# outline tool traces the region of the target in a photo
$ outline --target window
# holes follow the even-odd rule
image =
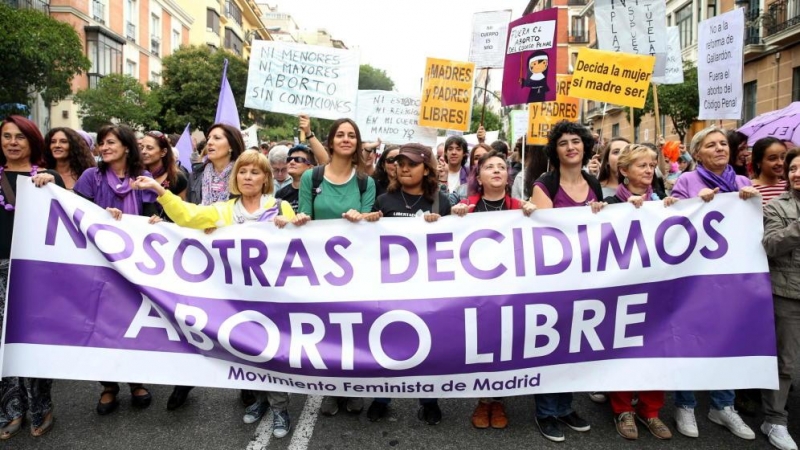
[[[744,84],[743,101],[743,118],[744,122],[750,121],[752,119],[756,116],[756,101],[757,81],[752,81]]]
[[[126,38],[132,42],[136,42],[136,19],[138,15],[136,8],[136,0],[126,0],[126,6],[125,6],[127,22],[126,23]]]
[[[157,72],[151,72],[150,75],[150,81],[157,84],[161,84],[161,73]]]
[[[171,52],[174,52],[173,53],[180,47],[181,43],[181,35],[179,31],[175,30],[172,31],[171,44]]]
[[[242,53],[242,47],[243,41],[234,33],[232,29],[226,27],[225,31],[224,44],[225,48],[233,51],[240,56]]]
[[[225,15],[230,18],[234,20],[239,26],[242,26],[242,12],[236,4],[232,0],[227,0],[225,4]]]
[[[155,15],[151,15],[151,54],[158,56],[160,55],[161,27],[160,24],[160,17]]]
[[[693,28],[692,15],[692,5],[690,4],[678,10],[675,14],[675,22],[679,29],[681,49],[689,46],[693,43],[692,26]]]
[[[125,70],[126,75],[132,76],[133,77],[138,78],[137,73],[138,75],[137,68],[137,63],[131,60],[126,60],[126,72]]]
[[[105,4],[103,0],[92,0],[92,19],[101,24],[105,24]]]
[[[219,34],[220,28],[220,17],[218,12],[212,9],[207,9],[207,30],[211,31],[215,33]]]
[[[796,67],[793,69],[792,86],[792,102],[800,101],[800,67]]]
[[[573,16],[571,20],[571,25],[570,34],[569,38],[570,42],[579,43],[588,42],[588,37],[585,35],[587,34],[584,28],[584,19],[579,16]]]
[[[620,134],[619,130],[620,128],[619,122],[614,124],[612,124],[612,130],[611,135],[614,136],[619,136]]]
[[[90,71],[88,73],[90,88],[95,88],[99,79],[106,75],[114,73],[122,73],[123,65],[122,49],[125,42],[105,31],[103,27],[97,26],[85,26],[87,46],[87,54],[92,64]]]

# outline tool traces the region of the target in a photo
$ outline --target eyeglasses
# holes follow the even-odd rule
[[[308,159],[302,157],[296,156],[291,156],[286,159],[287,163],[294,162],[300,163],[308,165],[313,165],[311,161]]]

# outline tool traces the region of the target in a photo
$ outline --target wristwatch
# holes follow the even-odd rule
[[[309,139],[315,138],[315,134],[313,132],[309,132],[306,136],[306,140],[311,140]]]

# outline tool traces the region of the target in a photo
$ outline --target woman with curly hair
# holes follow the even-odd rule
[[[86,169],[96,166],[96,162],[84,138],[73,129],[65,127],[57,127],[50,130],[45,137],[44,158],[46,166],[58,172],[64,182],[66,189],[71,190],[77,181]]]

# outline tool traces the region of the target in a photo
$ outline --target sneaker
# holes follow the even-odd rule
[[[504,404],[499,401],[493,401],[490,405],[490,423],[492,428],[497,429],[506,429],[508,422],[505,412]]]
[[[693,408],[682,406],[676,407],[675,414],[676,427],[679,433],[685,436],[690,437],[697,438],[699,434]]]
[[[436,425],[441,422],[442,414],[437,402],[431,402],[429,403],[425,403],[421,405],[418,411],[418,419],[425,421],[429,425]]]
[[[334,416],[338,413],[339,407],[339,397],[327,396],[323,398],[320,408],[320,414],[327,416]]]
[[[490,425],[490,404],[488,403],[479,401],[472,415],[471,421],[473,426],[478,429],[487,429]]]
[[[589,431],[591,428],[590,424],[585,420],[578,416],[574,411],[569,414],[565,416],[558,417],[557,420],[566,425],[574,431],[583,432]]]
[[[615,417],[615,423],[618,434],[624,438],[630,440],[634,440],[638,439],[638,430],[635,421],[633,412],[624,412]]]
[[[260,420],[268,409],[268,404],[265,402],[256,401],[245,409],[245,414],[243,420],[245,424],[251,424],[256,422]]]
[[[755,434],[744,422],[736,411],[732,406],[727,406],[721,410],[717,410],[713,408],[709,411],[708,418],[713,422],[719,425],[724,426],[730,430],[735,435],[743,439],[750,440],[755,439]]]
[[[602,392],[592,392],[588,394],[588,395],[591,401],[592,401],[599,404],[605,403],[608,401],[608,397],[606,393]]]
[[[565,440],[565,436],[559,426],[559,421],[555,417],[549,416],[551,417],[537,418],[536,421],[538,427],[543,436],[547,439],[554,442],[562,442]]]
[[[358,414],[363,410],[364,404],[364,399],[360,397],[353,397],[347,398],[346,405],[346,409],[348,413]]]
[[[798,450],[798,447],[788,432],[787,427],[782,425],[772,424],[765,422],[760,427],[761,432],[769,438],[769,442],[775,447],[782,450]]]
[[[288,412],[287,410],[278,411],[274,409],[272,410],[273,416],[273,436],[276,438],[282,438],[286,436],[289,432],[291,427],[291,423]]]
[[[372,422],[376,422],[380,421],[384,417],[385,417],[388,411],[388,404],[381,402],[373,401],[368,409],[367,416],[368,420]]]
[[[641,416],[636,415],[636,419],[637,419],[648,428],[652,435],[659,439],[664,440],[668,440],[672,438],[672,434],[667,426],[660,418],[656,417],[647,419]]]

